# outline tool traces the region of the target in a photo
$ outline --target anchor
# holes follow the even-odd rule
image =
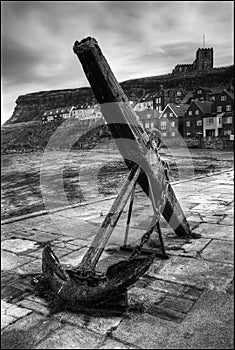
[[[153,253],[147,256],[140,255],[144,245],[149,239],[153,231],[157,231],[162,250],[160,257],[167,258],[165,251],[159,223],[161,214],[174,231],[178,237],[191,238],[197,238],[191,231],[188,223],[181,207],[170,184],[163,161],[161,161],[155,141],[145,130],[131,106],[127,97],[118,83],[95,38],[88,37],[74,44],[73,49],[79,60],[96,98],[101,107],[101,111],[110,130],[112,136],[129,170],[129,173],[110,209],[82,260],[78,266],[72,269],[67,269],[63,267],[49,245],[44,247],[42,255],[42,264],[43,280],[47,282],[51,291],[61,300],[83,307],[104,307],[109,302],[113,303],[122,300],[127,307],[127,290],[132,285],[146,272],[157,256]],[[151,200],[153,209],[153,216],[149,227],[127,259],[110,266],[105,273],[96,272],[96,266],[107,243],[129,199],[130,203],[128,214],[127,226],[124,243],[124,248],[126,248],[127,239],[135,188],[137,183]],[[149,152],[156,152],[156,165],[152,165],[149,158]]]

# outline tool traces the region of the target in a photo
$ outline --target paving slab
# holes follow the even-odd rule
[[[28,315],[18,320],[4,329],[1,336],[1,349],[31,349],[35,348],[36,344],[41,341],[45,338],[52,332],[56,329],[61,326],[58,321],[49,319],[44,316],[38,314],[33,312]]]
[[[119,341],[112,339],[108,338],[102,345],[97,348],[100,349],[140,349],[134,346],[128,345],[127,345]]]
[[[29,262],[35,260],[33,257],[19,256],[12,252],[7,252],[9,251],[2,250],[1,255],[1,271],[6,271],[14,269],[18,267],[20,267]]]
[[[12,239],[8,240],[4,240],[1,245],[1,248],[4,250],[11,251],[9,252],[19,253],[36,250],[37,248],[36,242],[25,239]]]
[[[231,281],[233,277],[234,270],[233,265],[221,262],[207,261],[203,259],[196,259],[188,257],[174,256],[163,262],[157,262],[150,266],[149,271],[148,269],[147,274],[153,277],[160,279],[177,283],[182,283],[188,285],[195,286],[199,288],[203,288],[212,289],[220,291],[225,291],[227,287]]]
[[[234,264],[234,248],[233,241],[213,240],[205,247],[201,253],[201,256],[203,259],[218,262],[223,262],[231,264]]]
[[[28,263],[25,264],[19,267],[15,267],[14,270],[17,274],[22,275],[38,273],[41,273],[42,271],[42,263],[41,258],[39,259],[32,258],[34,259]]]
[[[7,302],[3,300],[1,300],[1,329],[2,329],[14,322],[19,318],[21,318],[31,313],[33,311],[32,310],[25,308],[19,307],[13,304]]]
[[[97,226],[79,218],[68,219],[56,214],[52,215],[51,214],[51,218],[56,227],[58,236],[59,238],[59,235],[71,236],[77,239],[85,239],[97,233]]]
[[[112,316],[102,316],[102,312],[101,311],[99,316],[86,315],[81,313],[63,312],[58,313],[54,316],[62,323],[68,323],[81,328],[85,328],[101,335],[104,335],[112,330],[117,328],[120,323],[122,319],[122,317]]]
[[[221,221],[221,224],[224,225],[234,226],[234,217],[226,215],[228,216],[224,217]]]
[[[169,295],[178,296],[193,300],[197,300],[201,294],[203,290],[196,287],[178,283],[170,282],[164,280],[158,279],[154,279],[148,284],[146,288],[149,289],[157,290],[162,291],[168,294]]]
[[[219,224],[209,223],[199,223],[201,224],[192,231],[199,234],[201,234],[201,236],[205,238],[218,239],[232,241],[234,238],[234,227],[232,226]]]
[[[35,311],[40,314],[47,316],[49,316],[50,312],[48,307],[39,303],[34,300],[30,300],[26,298],[25,299],[18,301],[17,304],[19,306],[27,309],[31,311]]]
[[[76,326],[66,325],[60,329],[55,331],[49,338],[43,341],[38,345],[33,348],[38,349],[92,349],[98,346],[103,340],[102,336],[89,331],[84,329],[79,328]]]
[[[233,311],[231,308],[231,302],[233,305],[233,300],[232,296],[226,297],[227,294],[213,291],[205,291],[181,323],[169,322],[163,319],[149,315],[144,315],[136,313],[132,313],[126,318],[122,322],[112,334],[115,339],[119,341],[128,341],[129,343],[144,349],[201,349],[205,348],[212,349],[232,349],[234,345],[233,340],[234,331],[233,328]]]

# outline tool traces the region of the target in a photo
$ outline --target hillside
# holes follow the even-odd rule
[[[180,87],[189,90],[198,85],[211,87],[221,85],[226,86],[232,82],[233,84],[234,74],[234,66],[229,66],[227,67],[215,68],[208,72],[193,72],[178,76],[171,74],[128,80],[121,83],[122,88],[127,95],[129,99],[138,99],[145,94],[151,92],[156,92],[161,84],[167,89],[174,89]],[[36,121],[41,120],[42,115],[45,110],[62,107],[88,103],[89,104],[96,101],[91,88],[85,88],[58,90],[37,92],[19,96],[16,101],[16,106],[12,116],[3,124],[6,125],[22,122]]]
[[[1,150],[2,154],[11,153],[19,153],[37,151],[43,151],[51,137],[60,124],[60,122],[51,122],[47,124],[42,124],[41,118],[45,110],[62,107],[76,105],[90,104],[96,101],[91,88],[83,88],[58,90],[37,92],[19,96],[16,101],[16,105],[13,114],[3,126],[1,130],[2,139],[1,144]],[[128,80],[121,83],[122,88],[130,100],[136,100],[148,93],[153,93],[157,91],[161,85],[168,89],[175,89],[181,87],[187,91],[191,90],[197,86],[205,86],[210,87],[222,85],[226,87],[234,81],[234,66],[215,68],[209,72],[204,73],[194,72],[179,76],[168,74],[159,76]],[[92,142],[99,142],[99,137],[102,132],[95,130],[89,136]],[[72,126],[71,131],[76,138],[76,132]],[[73,148],[80,148],[79,142]],[[81,127],[77,124],[77,131]]]

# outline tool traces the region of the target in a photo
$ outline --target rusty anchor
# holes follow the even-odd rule
[[[53,293],[62,300],[71,302],[83,306],[94,307],[94,305],[102,306],[109,300],[113,301],[126,294],[128,288],[138,280],[148,269],[154,260],[154,253],[146,257],[140,256],[141,249],[154,230],[158,231],[163,253],[165,254],[160,228],[159,221],[161,213],[178,237],[196,238],[190,229],[189,225],[171,186],[166,176],[165,169],[158,153],[156,167],[152,166],[147,155],[149,150],[157,150],[148,133],[144,130],[121,87],[117,81],[99,47],[97,41],[93,38],[89,37],[80,42],[76,41],[72,49],[80,61],[97,100],[101,107],[102,113],[120,152],[130,172],[119,193],[105,218],[88,250],[80,263],[76,268],[68,270],[63,267],[48,244],[43,250],[42,257],[42,266],[43,276]],[[98,261],[130,197],[130,205],[128,215],[128,221],[130,220],[134,191],[137,182],[151,200],[153,209],[153,218],[148,230],[143,236],[135,249],[127,260],[121,261],[109,267],[105,273],[98,273],[95,268]],[[125,238],[126,243],[128,227]]]

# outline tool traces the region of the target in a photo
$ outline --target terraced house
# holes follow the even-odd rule
[[[71,107],[65,107],[53,109],[48,110],[44,111],[42,118],[42,121],[43,123],[54,122],[54,121],[66,119],[71,117],[71,112],[73,107],[69,106]]]
[[[139,100],[135,105],[133,109],[137,112],[137,111],[140,112],[148,110],[152,110],[153,108],[153,98],[152,94],[147,94],[147,95]]]
[[[159,112],[156,110],[148,110],[146,111],[136,112],[136,113],[139,118],[139,120],[142,124],[145,129],[148,129],[159,128],[159,122],[160,112]]]
[[[189,106],[185,114],[182,119],[183,121],[182,125],[183,133],[183,137],[198,138],[204,137],[203,133],[204,131],[203,127],[204,123],[207,123],[206,118],[204,122],[204,118],[208,117],[209,118],[211,117],[211,113],[212,107],[213,102],[209,101],[205,101],[193,100]],[[220,126],[218,124],[217,127],[217,131]],[[208,133],[212,133],[210,132],[208,131]]]
[[[179,134],[179,132],[182,136],[183,128],[183,120],[182,122],[183,117],[189,106],[190,105],[184,104],[180,104],[168,103],[167,105],[162,112],[159,118],[159,125],[158,129],[161,131],[162,137],[173,138],[177,137]]]
[[[220,118],[222,126],[222,135],[225,136],[231,135],[232,136],[234,135],[234,95],[232,91],[229,91],[225,89],[222,92],[215,97],[215,100],[212,106],[212,113],[218,117],[216,118]],[[229,137],[232,139],[234,137]],[[216,136],[218,135],[213,135]]]

